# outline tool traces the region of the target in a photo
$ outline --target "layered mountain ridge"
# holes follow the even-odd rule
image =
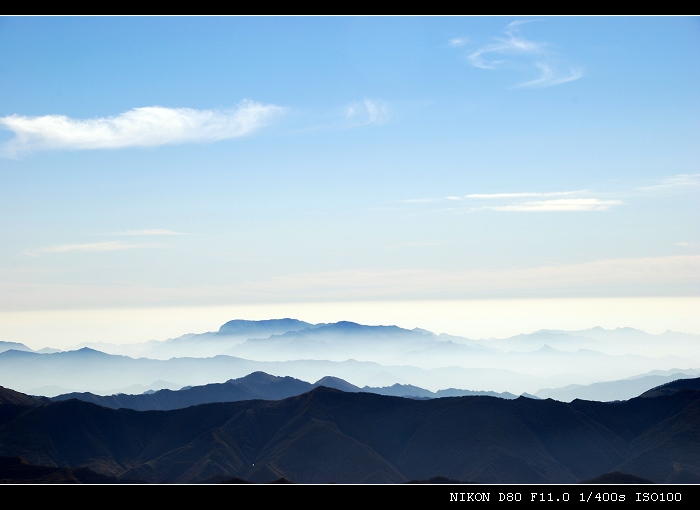
[[[20,344],[6,344],[12,348],[0,353],[0,384],[28,393],[52,396],[68,393],[91,393],[104,396],[121,393],[133,394],[229,381],[259,370],[282,377],[287,376],[311,382],[327,376],[340,378],[357,387],[383,388],[397,385],[416,388],[413,396],[425,396],[449,388],[473,391],[534,395],[540,398],[614,400],[628,399],[671,379],[700,375],[700,339],[695,335],[671,332],[654,335],[630,328],[607,330],[600,328],[570,332],[545,330],[504,339],[473,340],[461,337],[393,326],[368,326],[347,321],[317,324],[287,318],[258,321],[231,320],[214,332],[191,334],[160,342],[115,346],[97,343],[73,351],[57,352],[34,352]]]
[[[302,394],[320,386],[324,386],[346,392],[362,392],[393,396],[428,399],[452,396],[484,395],[510,399],[518,398],[511,393],[481,392],[453,389],[449,389],[433,392],[410,385],[396,385],[380,388],[366,387],[360,388],[339,378],[327,376],[313,384],[290,377],[278,377],[261,372],[255,372],[242,378],[229,380],[224,383],[217,383],[187,388],[176,391],[166,389],[155,392],[137,395],[121,394],[102,396],[87,392],[81,393],[69,393],[53,397],[52,401],[61,401],[76,399],[115,409],[125,408],[137,410],[173,410],[201,404],[219,402],[229,402],[258,399],[263,400],[278,400]]]
[[[577,400],[569,404],[552,400],[506,399],[483,396],[454,397],[419,400],[319,387],[300,395],[276,401],[259,400],[204,404],[171,411],[136,411],[128,409],[111,409],[75,399],[47,403],[34,398],[32,405],[0,403],[0,456],[26,458],[31,464],[90,469],[105,476],[160,482],[189,482],[233,478],[262,482],[285,478],[296,483],[397,483],[412,480],[427,480],[437,476],[480,482],[531,483],[571,483],[617,471],[657,482],[700,482],[700,441],[697,432],[700,421],[700,392],[676,387],[672,393],[610,403]]]

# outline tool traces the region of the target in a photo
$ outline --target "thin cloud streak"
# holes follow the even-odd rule
[[[472,201],[476,200],[491,201],[496,201],[496,205],[487,205],[471,208],[470,211],[489,210],[511,212],[556,212],[579,211],[603,211],[624,203],[620,200],[605,199],[579,196],[589,194],[590,190],[577,190],[576,191],[544,192],[485,193],[468,194],[463,196],[448,196],[441,200],[458,201]],[[409,199],[401,202],[408,203],[434,202],[434,199]],[[548,198],[545,200],[533,200],[517,201],[524,198]]]
[[[252,101],[243,101],[236,109],[223,111],[153,106],[133,109],[113,117],[86,119],[73,119],[63,115],[48,115],[36,117],[13,115],[0,118],[0,126],[15,133],[15,137],[2,146],[2,154],[12,157],[38,150],[72,150],[113,149],[129,147],[144,147],[193,142],[211,142],[244,136],[269,123],[285,112],[284,108],[273,105],[266,105]]]
[[[662,179],[656,184],[636,188],[636,191],[649,192],[679,191],[696,188],[700,188],[700,174],[680,174],[675,176]]]
[[[592,198],[578,198],[574,199],[559,199],[539,201],[530,201],[502,206],[489,206],[481,208],[498,211],[513,212],[544,212],[589,211],[602,211],[610,209],[611,207],[624,204],[619,200],[604,200]]]
[[[515,198],[538,197],[546,197],[565,196],[584,193],[588,192],[588,190],[581,190],[577,191],[551,192],[527,192],[505,193],[481,194],[468,194],[463,198],[474,199],[494,199]],[[460,197],[447,197],[450,199],[457,199]]]
[[[116,241],[105,241],[103,242],[76,244],[68,244],[45,247],[30,253],[55,253],[78,252],[105,252],[126,250],[143,247],[140,245],[123,243]]]
[[[544,63],[539,62],[534,64],[542,73],[540,77],[536,79],[516,85],[515,88],[530,88],[554,86],[577,80],[583,76],[581,69],[570,68],[567,70],[561,70]]]
[[[125,231],[119,233],[116,235],[129,236],[179,236],[190,235],[190,234],[179,232],[163,229],[144,229],[140,230]]]

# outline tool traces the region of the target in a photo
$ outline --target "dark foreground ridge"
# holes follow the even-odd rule
[[[700,390],[700,378],[687,378],[683,379],[680,379],[658,386],[647,391],[642,394],[641,397],[655,397],[665,395],[670,395],[682,390]]]
[[[0,405],[0,455],[25,458],[31,464],[56,467],[87,468],[105,476],[154,482],[196,483],[237,479],[265,484],[283,478],[294,483],[401,483],[438,477],[482,483],[576,483],[616,471],[658,483],[700,483],[700,391],[681,390],[669,395],[607,403],[576,400],[571,403],[523,398],[512,400],[481,396],[418,400],[363,393],[351,393],[320,387],[301,395],[277,401],[260,400],[207,404],[170,411],[115,410],[76,400],[29,405],[8,403]]]
[[[442,476],[437,476],[426,480],[411,480],[405,483],[409,484],[447,484],[452,485],[457,484],[474,483],[472,482],[465,482],[457,480],[453,480]]]
[[[607,473],[592,479],[586,480],[579,482],[582,484],[649,484],[655,483],[650,480],[627,474],[616,471],[617,472]]]
[[[0,483],[6,484],[11,483],[15,484],[20,483],[36,484],[40,483],[55,484],[106,484],[129,483],[145,483],[141,480],[129,479],[121,479],[111,476],[104,475],[87,468],[54,467],[33,465],[19,457],[0,457]]]

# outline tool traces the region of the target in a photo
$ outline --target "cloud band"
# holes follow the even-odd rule
[[[88,149],[111,149],[129,147],[142,147],[191,142],[208,142],[241,137],[269,123],[284,112],[284,108],[245,100],[235,109],[226,111],[198,110],[187,108],[170,108],[155,106],[133,109],[116,116],[83,120],[70,118],[64,115],[50,115],[35,117],[13,115],[0,118],[0,126],[13,132],[16,136],[1,148],[6,155],[13,156],[38,150],[55,149],[83,150]]]

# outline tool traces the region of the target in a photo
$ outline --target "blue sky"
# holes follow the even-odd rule
[[[0,307],[5,310],[106,307],[197,306],[237,303],[506,298],[697,296],[700,290],[700,23],[696,18],[4,18],[0,21]]]

